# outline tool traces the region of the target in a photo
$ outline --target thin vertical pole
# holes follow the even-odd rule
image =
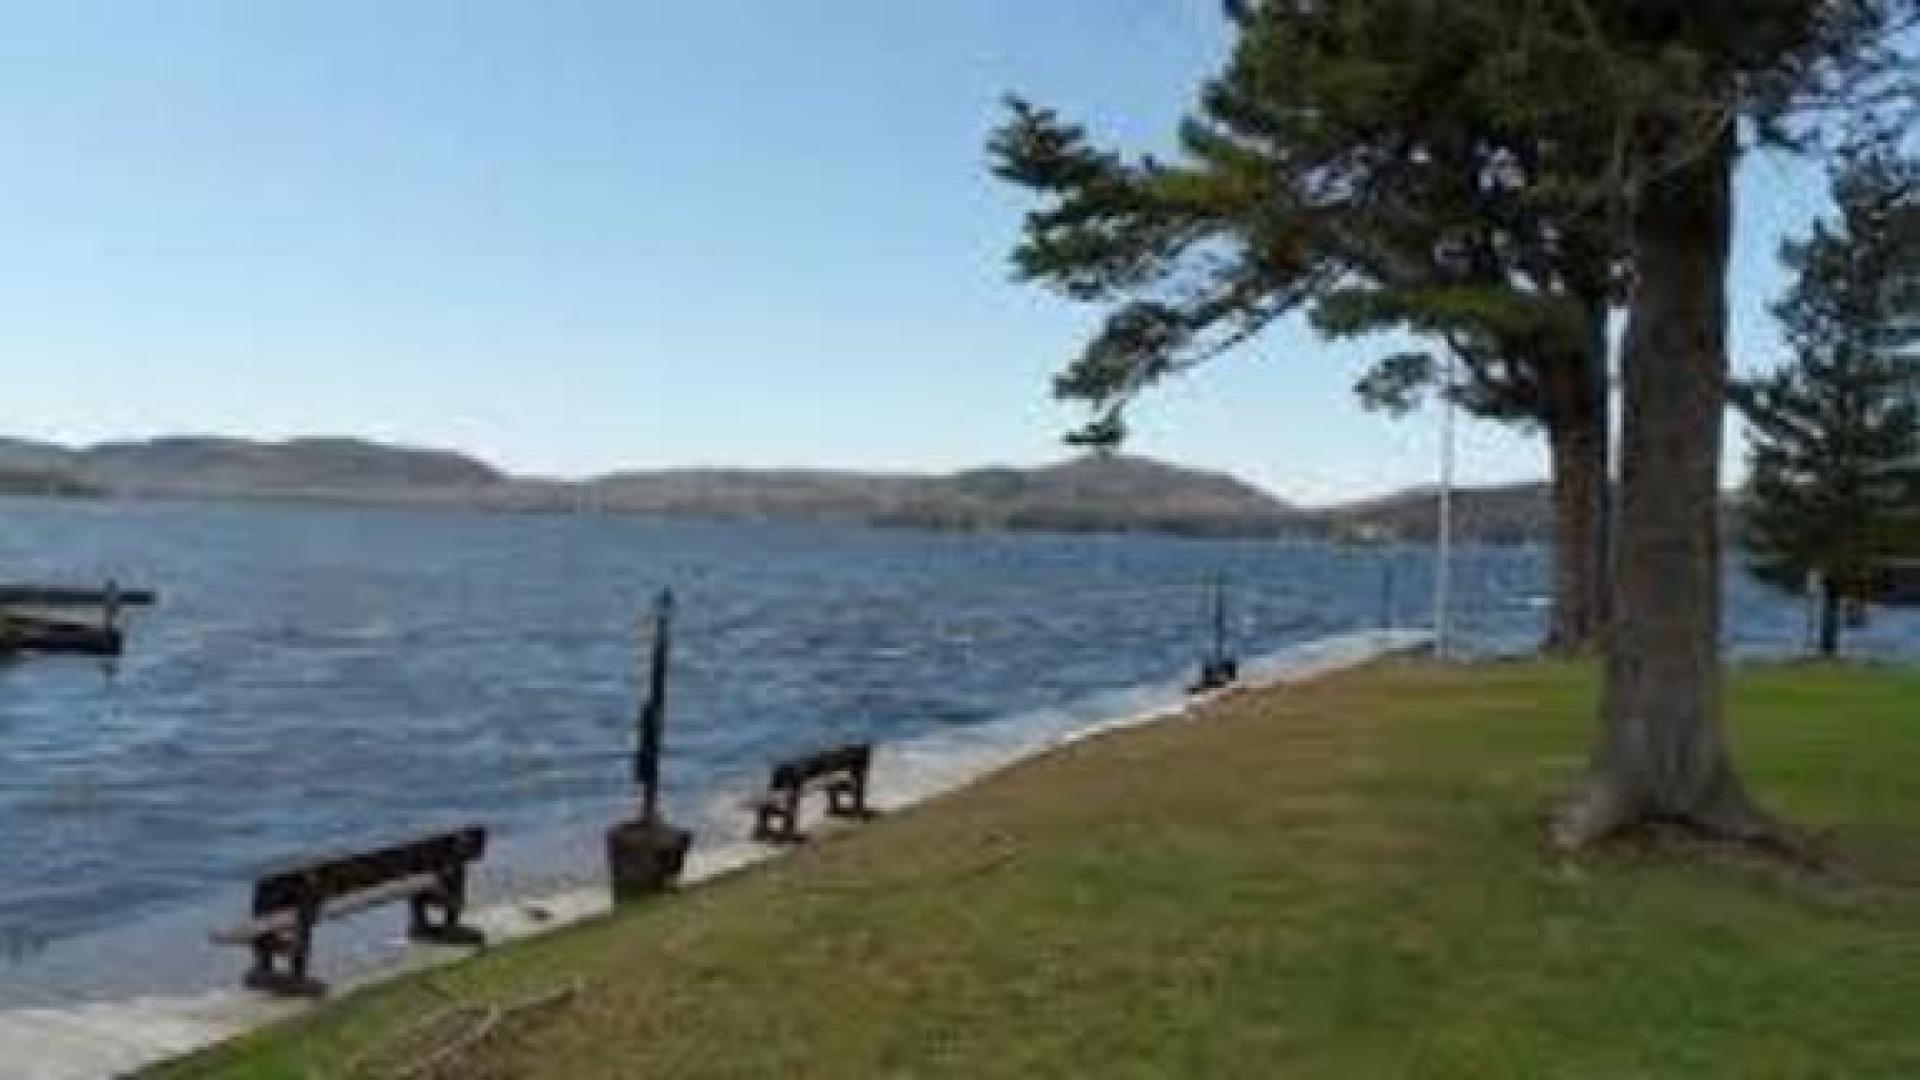
[[[1442,354],[1440,464],[1433,625],[1433,648],[1436,659],[1445,660],[1449,654],[1452,569],[1453,490],[1455,479],[1455,445],[1454,358],[1450,351]]]
[[[1381,591],[1381,604],[1379,620],[1379,630],[1386,631],[1393,629],[1396,620],[1394,591],[1395,587],[1395,569],[1391,551],[1384,544],[1380,547]]]
[[[670,633],[674,602],[671,591],[662,591],[656,604],[649,684],[649,694],[639,716],[638,746],[635,758],[635,779],[642,789],[641,820],[652,821],[657,820],[660,780],[660,764],[667,693],[667,670],[670,652]]]
[[[1214,644],[1213,655],[1216,660],[1224,660],[1227,655],[1226,643],[1227,633],[1226,588],[1224,571],[1218,571],[1214,579]]]
[[[1810,569],[1806,578],[1806,592],[1808,599],[1806,611],[1806,630],[1805,651],[1809,654],[1818,653],[1820,640],[1823,598],[1825,589],[1824,576],[1819,569]]]

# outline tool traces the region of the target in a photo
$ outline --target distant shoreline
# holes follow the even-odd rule
[[[575,481],[513,476],[464,454],[343,439],[302,439],[282,442],[186,437],[80,448],[0,438],[0,494],[27,497],[126,499],[534,514],[627,516],[677,520],[791,522],[956,534],[1154,535],[1204,539],[1428,543],[1437,521],[1437,494],[1429,487],[1317,509],[1292,505],[1236,477],[1129,455],[1088,455],[1034,468],[984,467],[947,474],[875,473],[816,470],[685,469],[614,473]],[[1456,491],[1456,536],[1475,543],[1539,543],[1550,537],[1551,500],[1543,482]]]
[[[459,482],[429,482],[377,470],[354,482],[301,480],[299,462],[251,468],[222,463],[207,478],[177,464],[83,474],[9,467],[0,449],[0,497],[101,502],[183,502],[542,515],[857,527],[937,534],[1030,534],[1150,536],[1211,540],[1427,544],[1433,540],[1437,498],[1430,488],[1333,507],[1293,507],[1231,477],[1199,473],[1133,457],[1081,459],[1043,469],[980,469],[943,478],[773,471],[675,471],[619,475],[592,480],[547,480],[473,476]],[[1545,483],[1455,491],[1455,539],[1482,544],[1541,544],[1550,538],[1551,504]]]
[[[60,492],[0,490],[0,500],[91,505],[192,505],[461,515],[500,517],[602,518],[697,524],[789,525],[857,529],[936,536],[1026,537],[1148,537],[1179,540],[1317,545],[1331,543],[1362,547],[1433,544],[1431,532],[1400,535],[1384,540],[1366,538],[1359,529],[1348,536],[1338,523],[1349,513],[1343,509],[1309,513],[1317,520],[1306,526],[1270,531],[1239,531],[1173,526],[1129,525],[1078,528],[1024,523],[982,525],[848,517],[766,514],[727,514],[697,511],[597,508],[516,504],[404,494],[389,498],[367,493],[297,493],[280,491],[166,492],[117,492],[94,490]],[[1497,547],[1537,546],[1550,542],[1547,536],[1506,532],[1476,533],[1470,524],[1456,527],[1455,541]]]

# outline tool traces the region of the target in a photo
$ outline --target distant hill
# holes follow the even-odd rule
[[[489,465],[457,453],[382,445],[353,439],[303,439],[274,443],[212,438],[180,437],[140,442],[103,444],[81,452],[79,473],[122,492],[163,493],[174,490],[227,490],[258,493],[312,492],[316,493],[474,487],[499,483],[507,478]]]
[[[80,498],[99,497],[106,494],[105,490],[77,479],[61,471],[0,466],[0,496],[26,496],[46,498]]]
[[[1553,520],[1550,484],[1543,481],[1458,489],[1454,493],[1454,524],[1456,537],[1467,541],[1496,544],[1550,541]],[[1438,489],[1427,485],[1379,498],[1322,510],[1316,515],[1331,536],[1351,537],[1369,534],[1383,535],[1415,542],[1431,542],[1437,533]],[[1730,540],[1740,535],[1740,516],[1737,498],[1729,492],[1722,500],[1723,536]]]
[[[0,469],[23,474],[58,474],[70,469],[74,462],[74,452],[53,444],[0,437]]]
[[[322,438],[269,442],[203,437],[175,437],[136,442],[112,442],[78,450],[16,440],[0,441],[0,468],[60,473],[122,495],[345,498],[407,491],[473,488],[503,483],[506,477],[485,463],[456,453],[389,446],[354,439]]]
[[[1552,523],[1551,488],[1545,481],[1455,490],[1453,498],[1453,515],[1457,537],[1485,543],[1518,543],[1548,539]],[[1437,534],[1439,489],[1422,487],[1326,510],[1319,515],[1331,534],[1347,536],[1379,535],[1417,542],[1431,542]]]
[[[872,521],[903,501],[920,479],[902,475],[800,470],[702,470],[623,472],[573,485],[557,485],[555,490],[580,508],[610,512],[683,517],[749,518],[818,521]]]
[[[0,440],[0,470],[68,478],[75,484],[119,496],[227,499],[272,499],[540,512],[594,512],[730,519],[782,519],[938,529],[1162,532],[1198,535],[1269,536],[1310,532],[1313,524],[1304,514],[1243,481],[1132,456],[1087,456],[1039,469],[989,468],[942,476],[821,471],[683,470],[620,473],[574,482],[511,477],[475,458],[451,452],[328,437],[271,442],[203,437],[175,437],[74,449],[18,440]]]
[[[1305,532],[1311,526],[1304,513],[1231,476],[1190,470],[1141,457],[1092,455],[1037,469],[994,468],[973,470],[918,483],[903,501],[879,517],[876,523],[940,529],[1000,529],[1081,532],[1145,531],[1202,536],[1263,536]]]
[[[942,476],[797,471],[673,471],[619,474],[575,486],[572,496],[599,510],[684,516],[739,517],[858,522],[872,525],[949,530],[1145,531],[1200,535],[1280,535],[1306,528],[1303,514],[1254,487],[1230,477],[1184,469],[1143,458],[1124,456],[1090,456],[1038,469],[986,468]]]
[[[1150,532],[1207,537],[1292,537],[1385,535],[1418,542],[1433,537],[1437,494],[1429,487],[1344,506],[1311,510],[1294,507],[1233,476],[1193,470],[1133,455],[1088,455],[1038,468],[990,467],[942,475],[793,470],[673,470],[622,472],[576,482],[514,476],[466,454],[340,438],[311,438],[277,442],[205,437],[176,437],[75,448],[0,438],[0,493],[303,501],[529,512],[610,513],[694,518],[791,520],[966,531]],[[1544,539],[1551,523],[1547,484],[1531,483],[1456,492],[1457,521],[1461,538],[1498,543]]]

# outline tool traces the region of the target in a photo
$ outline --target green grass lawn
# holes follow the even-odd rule
[[[1756,669],[1736,675],[1730,707],[1739,756],[1754,787],[1777,812],[1832,832],[1860,876],[1855,884],[1814,883],[1745,859],[1638,849],[1565,862],[1541,854],[1535,822],[1583,761],[1595,683],[1588,668],[1531,664],[1449,669],[1396,663],[1306,687],[1235,698],[1194,723],[1168,724],[1081,744],[924,807],[822,841],[786,859],[687,894],[370,992],[166,1072],[166,1076],[331,1077],[449,999],[502,1002],[581,980],[585,990],[545,1013],[519,1017],[448,1075],[502,1077],[1596,1077],[1920,1076],[1920,671],[1807,667]]]

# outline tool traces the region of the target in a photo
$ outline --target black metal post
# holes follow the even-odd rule
[[[1396,620],[1395,607],[1395,566],[1392,553],[1383,547],[1381,560],[1382,582],[1380,629],[1385,630],[1392,629]]]
[[[638,723],[638,741],[634,764],[634,779],[641,789],[641,820],[649,822],[657,820],[659,807],[660,769],[667,695],[667,674],[671,645],[671,625],[674,609],[674,599],[670,590],[663,590],[656,601],[649,682],[649,694],[640,712]]]
[[[640,815],[634,820],[613,825],[605,836],[609,878],[615,904],[642,899],[669,887],[680,876],[693,834],[664,822],[660,815],[660,778],[674,599],[670,590],[663,590],[656,601],[649,678],[649,694],[638,715],[638,739],[633,761],[633,777],[640,789]]]
[[[1226,648],[1227,622],[1225,572],[1217,572],[1214,579],[1214,641],[1213,656],[1216,661],[1224,661],[1228,659]]]
[[[1216,572],[1212,579],[1211,602],[1213,641],[1211,650],[1201,657],[1198,680],[1188,689],[1193,694],[1221,689],[1234,683],[1238,676],[1237,660],[1228,651],[1228,628],[1225,572]]]

